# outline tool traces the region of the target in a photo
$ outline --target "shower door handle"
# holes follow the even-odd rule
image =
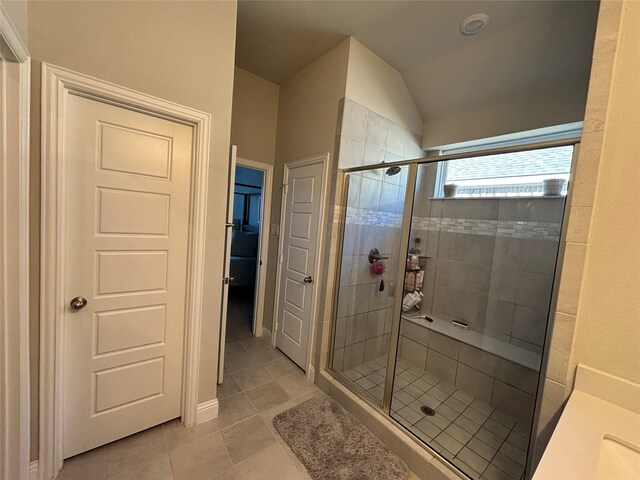
[[[309,284],[313,282],[313,280],[312,276],[307,276],[303,279],[304,283],[305,283]]]

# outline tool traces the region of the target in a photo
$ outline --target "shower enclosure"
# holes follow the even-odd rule
[[[419,440],[471,478],[524,478],[527,470],[540,381],[546,355],[545,343],[554,296],[554,280],[561,238],[568,181],[576,140],[508,149],[356,168],[345,171],[339,276],[334,312],[329,369],[338,380],[399,424]]]

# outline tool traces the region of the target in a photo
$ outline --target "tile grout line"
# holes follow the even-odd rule
[[[164,442],[167,453],[169,460],[172,477],[175,480],[176,477],[172,458],[171,453],[168,446],[168,442],[167,440],[165,424],[162,424],[162,429]]]
[[[495,412],[501,413],[500,411],[490,405],[489,406],[493,409],[486,417],[483,422],[479,426],[478,430],[473,434],[471,434],[471,438],[465,442],[461,442],[456,437],[451,437],[463,446],[458,454],[454,454],[447,449],[435,440],[435,438],[432,439],[431,442],[426,442],[429,443],[434,442],[440,446],[443,449],[450,454],[453,459],[458,459],[461,463],[464,460],[459,459],[458,456],[459,454],[465,447],[480,457],[483,461],[487,462],[487,466],[480,472],[481,476],[487,468],[491,465],[510,476],[512,475],[508,472],[506,472],[493,462],[496,457],[501,451],[502,447],[507,443],[518,450],[523,451],[519,447],[508,441],[509,436],[514,432],[516,427],[519,422],[513,418],[514,422],[513,425],[509,427],[505,426],[505,425],[491,416]],[[484,428],[497,437],[501,440],[499,446],[495,449],[495,453],[493,453],[491,459],[488,460],[484,457],[468,446],[468,445],[474,437],[480,442],[485,443],[475,435],[483,428]],[[502,438],[491,430],[485,426],[490,419],[495,422],[504,427],[508,429],[506,436]],[[471,397],[473,399],[470,404],[465,404],[466,406],[463,411],[458,413],[456,419],[463,415],[463,414],[467,409],[471,408],[475,411],[482,414],[483,413],[472,406],[478,399]],[[372,369],[372,372],[365,375],[363,375],[355,368],[351,370],[353,370],[361,376],[355,380],[350,380],[355,383],[358,380],[362,378],[367,378],[375,373],[376,371]],[[399,389],[398,392],[405,390],[408,386],[412,385],[422,377],[417,376],[406,385]],[[441,378],[440,381],[435,384],[431,385],[431,387],[426,391],[419,387],[415,387],[422,391],[423,391],[423,395],[430,391],[434,388],[437,388],[438,383],[445,382]],[[398,414],[401,418],[411,426],[409,427],[410,431],[414,428],[417,423],[423,419],[421,419],[415,423],[408,420]],[[449,422],[449,425],[444,429],[440,429],[437,425],[435,425],[440,431],[439,436],[442,432],[447,433],[446,428],[448,428],[455,423],[455,419]],[[446,399],[439,403],[441,405],[445,404],[448,399],[454,396],[454,395],[458,390],[457,388],[454,392],[449,394]],[[519,462],[514,459],[503,453],[508,459],[519,465],[524,468]],[[404,372],[409,371],[411,367],[405,369],[397,375],[403,378],[402,375]],[[400,402],[403,408],[408,407],[408,404],[405,405],[404,402]],[[414,401],[418,400],[419,396],[418,398],[414,398]],[[427,435],[427,438],[431,438],[430,435]],[[495,448],[489,445],[492,449]],[[409,394],[412,398],[414,396]],[[466,465],[468,464],[465,462],[463,463]],[[424,371],[428,374],[429,372]],[[395,412],[397,413],[400,409]],[[471,468],[475,471],[472,467],[468,467]],[[418,430],[422,432],[419,428]],[[469,431],[465,433],[470,433]],[[449,420],[446,416],[447,420]]]

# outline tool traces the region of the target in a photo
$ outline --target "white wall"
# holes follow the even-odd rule
[[[346,88],[346,96],[352,100],[382,116],[418,134],[422,134],[423,121],[406,86],[404,79],[399,72],[354,38],[350,36],[349,43],[349,58]]]
[[[638,157],[640,149],[640,57],[637,52],[640,41],[640,2],[626,0],[623,7],[617,56],[615,61],[595,198],[581,297],[578,312],[572,359],[574,365],[579,362],[635,382],[640,383],[640,211],[640,196],[637,191],[640,178],[640,164]]]
[[[5,0],[1,0],[0,4],[4,10],[5,10],[23,42],[27,45],[28,39],[28,31],[27,8],[27,1]]]
[[[218,206],[226,204],[226,198],[231,117],[236,18],[236,2],[210,2],[168,1],[164,2],[108,1],[83,2],[48,1],[44,2],[28,2],[29,47],[33,61],[32,70],[31,153],[31,289],[32,375],[37,379],[38,349],[39,220],[40,166],[40,74],[42,61],[78,71],[165,99],[211,113],[212,125],[207,228],[206,273],[202,328],[202,350],[198,395],[200,403],[216,397],[218,347],[221,289],[225,212]],[[32,425],[37,428],[37,388],[32,393],[33,402]],[[37,454],[37,430],[32,434],[32,458]]]
[[[271,82],[240,68],[236,67],[234,81],[231,132],[231,143],[238,146],[238,156],[244,158],[271,164],[275,162],[275,151],[279,93],[279,86]]]
[[[584,114],[586,93],[580,88],[570,90],[551,88],[546,90],[541,89],[534,93],[509,100],[497,101],[490,105],[464,111],[452,113],[436,119],[425,121],[422,133],[422,149],[429,150],[438,147],[457,143],[483,139],[582,121]]]
[[[440,146],[581,121],[584,117],[596,15],[598,2],[589,2],[579,5],[574,2],[558,2],[551,7],[502,29],[494,30],[490,21],[487,30],[476,36],[467,38],[464,47],[452,50],[423,64],[403,71],[403,76],[425,121],[422,147],[427,150]]]
[[[349,40],[347,39],[320,57],[289,79],[280,87],[273,197],[270,224],[280,223],[280,211],[282,195],[282,181],[283,167],[285,163],[311,156],[329,152],[331,163],[334,159],[340,102],[345,95],[349,49]],[[273,313],[279,240],[276,236],[271,236],[267,266],[267,287],[265,297],[265,327],[271,330]]]

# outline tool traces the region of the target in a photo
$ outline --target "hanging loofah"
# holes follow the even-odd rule
[[[370,273],[373,275],[381,275],[384,273],[385,269],[385,264],[381,261],[376,261],[370,265]]]

